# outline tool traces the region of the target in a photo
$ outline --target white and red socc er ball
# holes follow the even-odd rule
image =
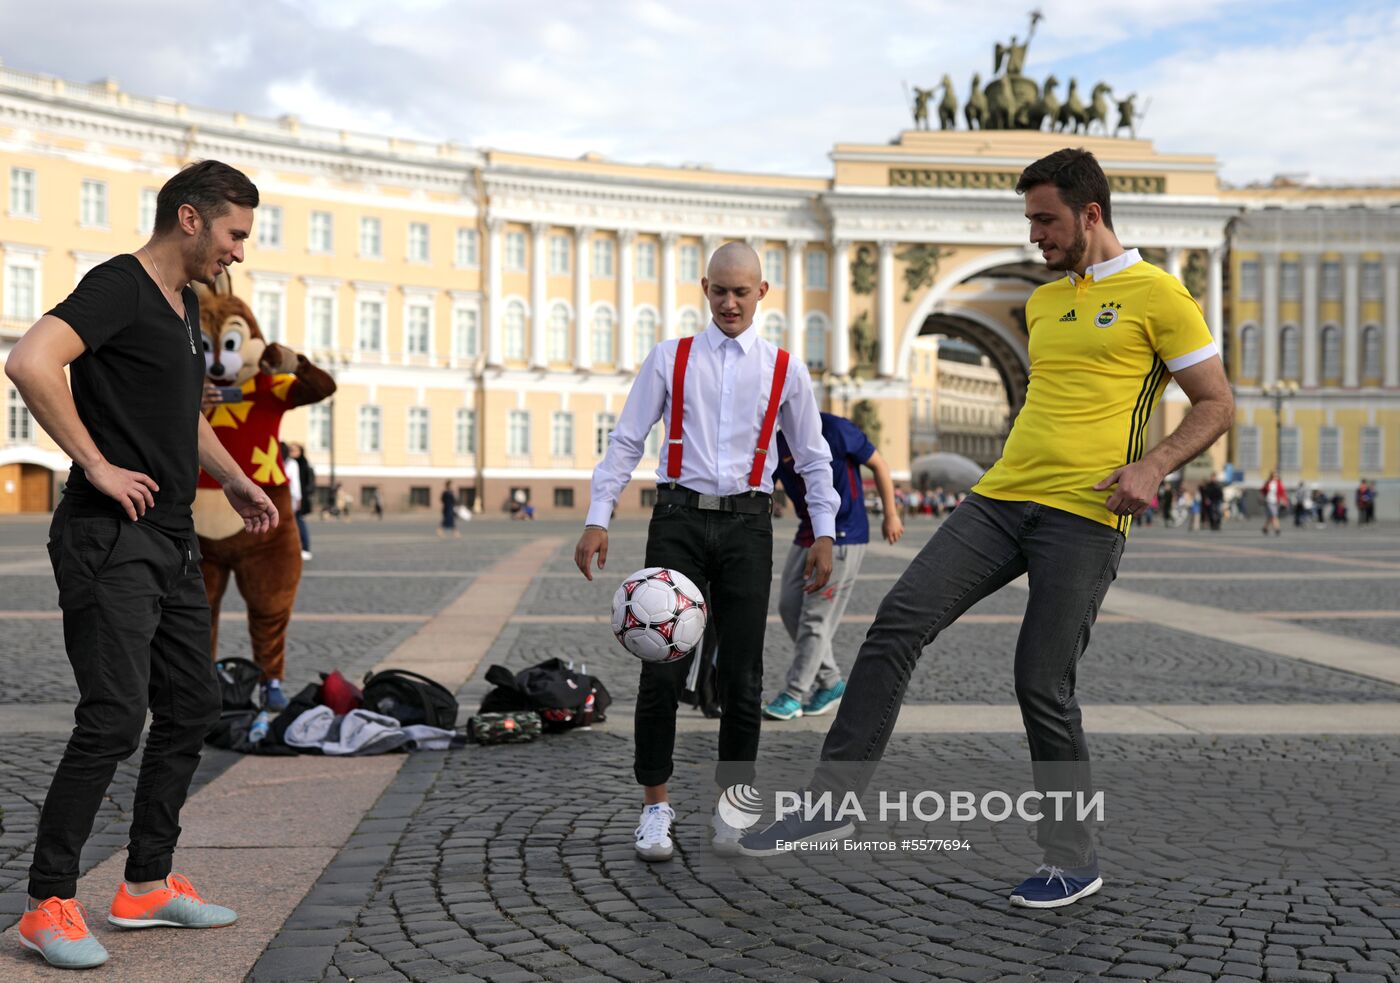
[[[611,626],[614,634],[626,649],[643,661],[665,663],[685,657],[701,643],[707,620],[707,608],[702,593],[690,579],[678,571],[660,567],[650,567],[637,571],[626,578],[613,597]]]

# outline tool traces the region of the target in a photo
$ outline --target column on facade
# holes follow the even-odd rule
[[[716,235],[707,235],[702,238],[701,277],[708,276],[708,267],[710,260],[714,253],[725,241],[724,237]]]
[[[547,270],[546,243],[547,223],[538,222],[531,225],[531,316],[530,365],[535,368],[545,368],[548,363],[546,337],[547,314],[546,277]]]
[[[624,371],[634,371],[636,362],[636,348],[633,327],[633,307],[634,253],[635,232],[631,230],[620,230],[617,234],[618,250],[618,273],[617,290],[618,306],[617,327],[619,335],[618,368]]]
[[[674,233],[669,232],[661,234],[661,284],[660,288],[661,318],[661,339],[666,340],[674,339],[677,335],[676,291],[677,269],[677,244],[678,236]]]
[[[1262,293],[1262,321],[1263,343],[1262,383],[1266,385],[1274,383],[1279,378],[1279,282],[1280,256],[1275,250],[1260,253]]]
[[[1317,387],[1319,379],[1319,313],[1318,309],[1319,295],[1320,257],[1319,253],[1303,253],[1300,260],[1302,287],[1301,294],[1302,316],[1302,383],[1304,387]]]
[[[1208,253],[1207,305],[1206,312],[1208,326],[1217,345],[1223,351],[1223,262],[1224,246],[1217,246],[1210,249]]]
[[[487,241],[488,288],[486,301],[488,314],[487,329],[486,363],[489,367],[503,365],[502,308],[503,304],[502,271],[503,259],[503,220],[496,218],[487,218],[486,225],[488,234]]]
[[[1391,252],[1383,256],[1384,269],[1384,361],[1383,384],[1388,388],[1400,386],[1400,253]]]
[[[894,317],[894,243],[890,241],[879,242],[878,279],[878,334],[879,356],[878,370],[881,377],[888,378],[894,375],[895,356]]]
[[[1355,252],[1349,252],[1343,255],[1343,346],[1344,362],[1343,385],[1350,388],[1359,387],[1359,358],[1360,336],[1359,313],[1360,304],[1359,291],[1360,254]]]
[[[575,228],[574,296],[574,367],[578,370],[587,370],[591,367],[590,324],[590,243],[594,230],[588,227]]]
[[[1166,270],[1174,277],[1182,280],[1184,256],[1184,248],[1173,246],[1166,249]]]
[[[803,256],[804,256],[805,241],[793,239],[786,242],[787,273],[786,278],[786,315],[789,331],[787,344],[792,357],[800,361],[805,360],[804,305],[805,293]]]
[[[850,375],[849,302],[850,272],[849,267],[849,242],[843,239],[833,238],[830,243],[832,260],[831,266],[832,338],[831,362],[833,374],[843,377]]]

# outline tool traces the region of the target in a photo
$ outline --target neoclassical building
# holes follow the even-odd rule
[[[268,119],[129,94],[113,82],[90,85],[0,68],[0,354],[93,265],[144,240],[152,223],[156,190],[180,165],[200,158],[220,158],[249,172],[263,194],[247,259],[233,280],[268,336],[299,349],[337,376],[336,398],[287,417],[283,439],[304,443],[323,483],[331,476],[359,501],[379,493],[390,510],[431,505],[443,480],[453,478],[478,509],[497,510],[521,491],[545,514],[584,515],[588,481],[640,362],[657,341],[700,331],[709,321],[698,281],[710,255],[724,240],[743,239],[759,250],[771,288],[757,316],[758,329],[810,365],[824,408],[879,419],[882,452],[907,480],[914,420],[910,358],[921,335],[959,338],[985,351],[1014,418],[1028,383],[1023,298],[1049,275],[1029,245],[1014,182],[1024,164],[1066,143],[1067,137],[1033,132],[905,132],[888,145],[836,144],[830,176],[806,177],[544,157],[315,127],[292,117]],[[1390,238],[1357,251],[1358,297],[1370,297],[1370,263],[1382,262],[1380,307],[1365,299],[1335,315],[1346,374],[1316,379],[1343,448],[1380,433],[1382,476],[1400,474],[1400,421],[1396,421],[1394,213],[1374,203],[1340,209],[1303,192],[1290,201],[1221,190],[1213,156],[1159,153],[1147,140],[1076,138],[1099,156],[1115,187],[1115,224],[1126,244],[1144,247],[1192,287],[1230,357],[1249,355],[1247,326],[1258,331],[1259,370],[1252,378],[1231,367],[1244,398],[1234,443],[1215,450],[1216,464],[1252,446],[1267,459],[1267,415],[1251,394],[1274,367],[1290,307],[1254,311],[1240,290],[1260,222],[1277,221],[1265,206],[1320,205],[1330,219],[1317,227],[1322,271],[1355,217],[1371,216]],[[6,429],[0,435],[0,511],[48,509],[68,464],[6,385]],[[660,432],[618,507],[632,512],[649,504]],[[1155,429],[1173,426],[1186,407],[1170,389]],[[1383,369],[1375,379],[1363,374],[1374,321]],[[1323,363],[1331,313],[1320,307],[1312,345]],[[1351,480],[1362,458],[1343,452],[1337,480]]]

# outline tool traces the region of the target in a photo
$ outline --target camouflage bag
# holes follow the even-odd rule
[[[483,745],[527,742],[538,738],[542,732],[542,721],[540,715],[533,711],[516,711],[514,712],[484,713],[473,716],[468,723],[468,733],[478,743]]]

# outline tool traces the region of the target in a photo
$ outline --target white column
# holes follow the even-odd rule
[[[1184,250],[1180,247],[1168,247],[1166,251],[1166,269],[1168,273],[1180,280],[1182,277],[1183,270]]]
[[[577,370],[587,370],[591,368],[590,323],[590,242],[594,229],[586,227],[575,228],[574,297],[575,330],[574,335],[574,365]]]
[[[661,339],[666,340],[674,339],[677,334],[676,293],[677,265],[677,245],[678,235],[669,232],[661,234],[661,284],[660,288],[661,308]]]
[[[894,242],[883,241],[879,244],[878,279],[878,372],[881,377],[889,378],[894,375],[895,354],[894,349]]]
[[[633,324],[633,304],[634,250],[635,232],[631,230],[619,230],[617,234],[618,250],[618,313],[617,324],[619,335],[618,368],[623,371],[634,371],[636,360]]]
[[[1359,277],[1360,253],[1351,252],[1343,255],[1343,343],[1344,369],[1343,386],[1351,388],[1359,387]]]
[[[487,248],[488,275],[487,306],[488,313],[486,359],[487,366],[499,366],[503,364],[502,310],[504,301],[502,296],[503,220],[496,218],[489,218],[486,223],[488,233]]]
[[[531,330],[529,359],[531,367],[543,369],[548,365],[546,338],[547,310],[546,285],[546,240],[547,224],[538,222],[531,225]]]
[[[1262,319],[1263,344],[1262,382],[1265,386],[1278,380],[1279,359],[1279,253],[1270,251],[1261,251]]]
[[[834,238],[831,242],[831,268],[830,273],[832,337],[831,366],[834,374],[842,377],[850,375],[849,302],[850,270],[849,265],[849,244],[847,240]]]
[[[803,257],[805,242],[801,240],[787,240],[786,245],[787,274],[786,279],[786,316],[788,324],[788,348],[793,358],[799,361],[805,360],[804,302]]]
[[[707,235],[702,238],[701,274],[703,278],[708,276],[708,265],[713,254],[725,241],[725,237],[714,235]]]
[[[1400,253],[1388,253],[1383,256],[1384,270],[1384,324],[1383,328],[1384,350],[1384,367],[1383,384],[1388,388],[1400,387]]]
[[[1302,352],[1303,386],[1311,388],[1318,386],[1319,374],[1319,318],[1318,303],[1319,297],[1320,257],[1319,253],[1303,253],[1300,258],[1302,286],[1301,300],[1302,310]]]
[[[1207,305],[1206,314],[1209,328],[1217,346],[1223,350],[1223,260],[1224,246],[1217,246],[1209,250],[1208,255]]]

